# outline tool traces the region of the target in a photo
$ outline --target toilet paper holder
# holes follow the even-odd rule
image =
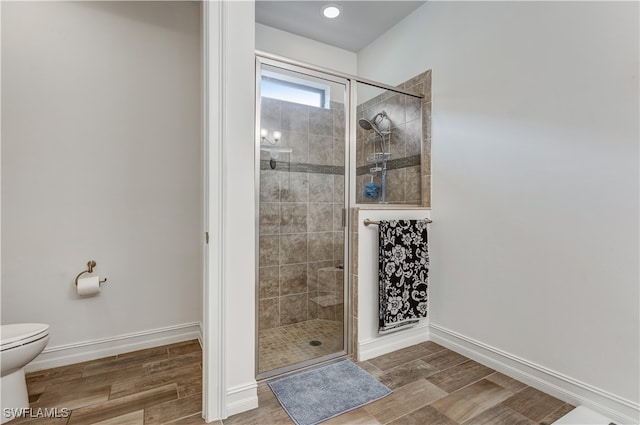
[[[75,285],[78,286],[78,280],[83,274],[88,273],[93,273],[93,268],[96,267],[96,263],[94,260],[90,260],[87,264],[88,269],[81,272],[76,276],[75,281]],[[108,278],[105,278],[99,281],[100,284],[106,283],[107,279]]]

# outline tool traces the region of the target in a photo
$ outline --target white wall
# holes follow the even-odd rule
[[[256,292],[255,245],[255,195],[254,144],[255,140],[254,125],[255,79],[254,5],[252,1],[228,1],[225,7],[225,20],[228,29],[224,35],[226,53],[223,59],[224,91],[223,155],[224,163],[222,171],[223,187],[222,219],[224,247],[222,251],[225,294],[225,317],[226,335],[224,343],[226,356],[227,414],[231,415],[257,406],[255,359],[255,296]]]
[[[51,325],[49,348],[196,323],[201,320],[202,212],[200,41],[199,4],[187,2],[3,2],[2,9],[2,322],[43,322]],[[80,300],[74,292],[73,280],[91,258],[97,261],[97,273],[109,279],[99,296]]]
[[[639,6],[637,2],[471,2],[429,2],[359,53],[358,73],[364,77],[395,84],[429,68],[433,69],[432,209],[431,242],[431,323],[557,372],[606,393],[637,410],[639,395],[639,191],[638,108]]]
[[[256,49],[288,58],[317,65],[321,67],[355,75],[357,68],[357,57],[356,53],[345,50],[287,32],[261,24],[255,23],[255,35]]]

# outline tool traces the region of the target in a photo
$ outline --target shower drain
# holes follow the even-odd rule
[[[309,345],[314,346],[318,346],[322,345],[322,342],[317,340],[313,340],[309,342]]]

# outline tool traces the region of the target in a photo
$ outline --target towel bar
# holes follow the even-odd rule
[[[379,225],[380,223],[380,221],[371,220],[367,218],[363,222],[365,226],[374,225]],[[427,223],[432,223],[432,220],[431,220],[427,218],[423,220]]]

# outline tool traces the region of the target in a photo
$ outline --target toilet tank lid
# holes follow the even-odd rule
[[[0,325],[0,340],[2,345],[15,342],[24,339],[29,338],[42,333],[48,333],[49,325],[38,323],[21,323],[17,324]]]

